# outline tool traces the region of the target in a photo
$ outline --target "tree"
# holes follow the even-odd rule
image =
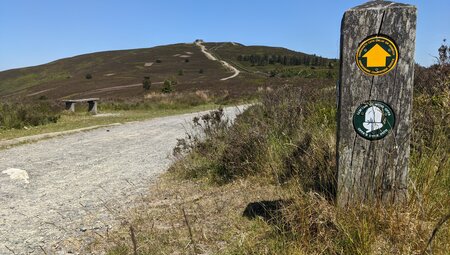
[[[150,77],[144,77],[144,79],[142,83],[143,84],[143,88],[146,90],[150,90],[151,86],[151,82],[149,78]]]
[[[444,39],[442,44],[440,48],[438,50],[439,54],[439,58],[438,59],[439,65],[444,66],[442,65],[450,64],[450,48],[446,43],[446,39]]]

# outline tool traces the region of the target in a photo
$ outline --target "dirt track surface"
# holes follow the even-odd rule
[[[214,61],[218,61],[226,68],[234,72],[234,74],[228,77],[226,77],[219,80],[223,81],[228,80],[237,77],[240,73],[240,71],[236,68],[227,62],[222,60],[217,59],[217,58],[210,53],[202,43],[201,41],[197,41],[195,44],[200,47],[201,51],[204,53],[207,58]]]
[[[207,112],[166,117],[116,126],[100,128],[92,131],[78,133],[20,146],[0,151],[0,254],[45,254],[53,254],[59,251],[64,254],[63,240],[76,236],[82,238],[84,232],[95,231],[104,234],[107,230],[119,222],[120,211],[129,207],[146,192],[150,184],[155,181],[157,176],[168,168],[171,162],[170,155],[177,138],[183,138],[193,117]],[[231,119],[244,108],[231,107],[225,109],[226,116]],[[17,170],[20,175],[14,176],[10,174]]]

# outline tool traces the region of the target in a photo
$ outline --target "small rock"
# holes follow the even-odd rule
[[[29,183],[29,176],[27,172],[27,171],[15,168],[9,168],[6,170],[2,171],[2,173],[9,175],[12,180],[17,180],[21,181],[25,183]]]

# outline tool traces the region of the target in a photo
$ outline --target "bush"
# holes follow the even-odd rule
[[[88,73],[85,75],[86,80],[87,79],[92,79],[93,78],[92,74]]]
[[[184,71],[181,69],[179,70],[178,71],[178,75],[180,76],[184,75]]]
[[[49,103],[39,102],[41,103],[23,104],[1,103],[0,106],[0,129],[20,129],[26,127],[43,125],[51,123],[56,123],[60,117],[60,111],[58,107],[53,105]]]
[[[278,183],[284,183],[293,178],[298,179],[305,183],[305,189],[313,189],[331,194],[334,192],[333,181],[332,171],[334,164],[334,139],[330,139],[335,133],[335,112],[333,101],[333,93],[306,88],[287,87],[273,92],[267,92],[263,97],[260,105],[253,106],[237,118],[234,126],[220,125],[207,125],[209,119],[202,119],[207,127],[220,127],[220,131],[214,132],[206,132],[205,139],[193,139],[192,153],[195,157],[208,159],[213,167],[203,174],[194,169],[190,169],[188,175],[193,172],[197,177],[206,175],[218,183],[228,182],[236,178],[252,175],[263,175]],[[298,158],[301,153],[305,155],[318,154],[314,161],[306,156]],[[313,171],[321,171],[327,174],[314,176]],[[327,184],[323,187],[318,184],[322,180],[327,180]],[[327,118],[325,124],[316,114]],[[308,117],[314,119],[305,123],[304,119]],[[320,128],[322,125],[331,125],[331,128]],[[307,102],[308,95],[312,102]],[[306,168],[305,163],[313,169]],[[316,132],[321,134],[316,137]],[[206,169],[200,165],[200,169]]]
[[[144,79],[142,83],[143,84],[143,88],[148,91],[149,89],[150,91],[151,86],[151,82],[149,78],[150,77],[144,77]]]
[[[172,93],[174,91],[173,84],[174,82],[172,80],[166,79],[164,82],[163,88],[161,90],[162,93]]]

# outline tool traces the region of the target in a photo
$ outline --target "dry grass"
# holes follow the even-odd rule
[[[127,217],[122,220],[122,226],[111,234],[102,238],[97,237],[97,241],[91,245],[87,252],[101,253],[106,250],[110,254],[134,254],[134,242],[138,254],[217,254],[225,251],[232,244],[244,243],[253,238],[248,236],[247,232],[259,227],[264,223],[249,221],[241,216],[244,208],[249,202],[262,200],[279,199],[281,194],[280,187],[257,185],[250,179],[232,183],[222,186],[211,186],[203,181],[182,181],[167,174],[160,179],[156,185],[151,188],[149,194],[143,201],[139,202],[139,206],[126,213]]]

